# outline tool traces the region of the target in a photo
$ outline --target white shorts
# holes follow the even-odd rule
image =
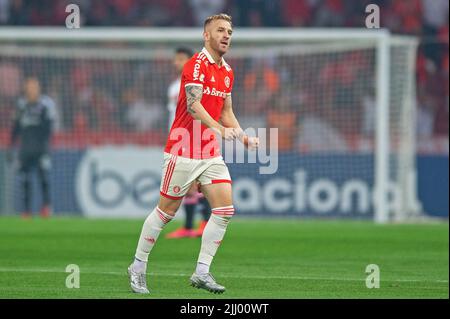
[[[194,159],[183,157],[181,157],[165,152],[164,157],[163,172],[160,189],[160,194],[165,197],[172,199],[181,199],[188,191],[194,181],[198,181],[201,185],[205,185],[219,183],[232,183],[228,169],[221,156],[209,159]]]

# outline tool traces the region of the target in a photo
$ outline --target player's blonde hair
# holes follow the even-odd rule
[[[224,20],[230,23],[231,27],[233,27],[232,21],[232,17],[231,16],[224,13],[219,13],[221,14],[218,14],[207,17],[204,23],[204,29],[206,29],[207,25],[216,20]]]

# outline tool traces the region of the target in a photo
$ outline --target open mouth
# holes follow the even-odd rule
[[[220,43],[227,46],[228,44],[228,42],[226,41],[221,41]]]

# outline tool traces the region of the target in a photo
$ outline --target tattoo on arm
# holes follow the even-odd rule
[[[203,88],[201,86],[193,85],[189,85],[185,87],[185,88],[187,100],[187,108],[189,113],[194,114],[195,114],[195,112],[192,108],[193,103],[198,101],[199,103],[201,100],[203,92]]]

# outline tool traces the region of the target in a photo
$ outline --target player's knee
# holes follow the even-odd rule
[[[231,205],[229,206],[213,208],[212,211],[211,217],[214,222],[219,225],[226,226],[229,222],[231,218],[234,214],[234,207],[235,206]]]
[[[179,209],[169,209],[166,207],[162,207],[158,205],[157,207],[166,214],[172,216],[173,218],[176,214],[178,210]]]
[[[167,214],[171,216],[175,216],[180,206],[181,202],[182,201],[179,201],[163,199],[164,200],[160,200],[157,206],[158,206],[158,208]]]

